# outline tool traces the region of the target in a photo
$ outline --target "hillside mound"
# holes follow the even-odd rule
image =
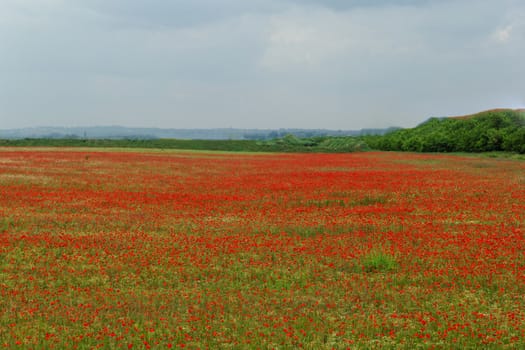
[[[414,128],[398,130],[387,134],[382,137],[371,137],[364,139],[371,148],[386,150],[428,152],[480,152],[503,151],[525,153],[525,109],[494,109],[470,115],[440,118],[433,117]]]

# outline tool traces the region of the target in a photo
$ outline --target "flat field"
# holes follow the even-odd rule
[[[525,161],[453,156],[391,153],[315,154],[238,154],[190,152],[125,152],[2,148],[0,152],[0,346],[11,348],[73,348],[306,349],[525,348]]]

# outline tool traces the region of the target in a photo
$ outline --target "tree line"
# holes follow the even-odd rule
[[[482,112],[471,116],[451,118],[431,118],[414,128],[397,130],[381,136],[366,136],[362,138],[370,148],[380,150],[426,152],[481,152],[504,151],[525,154],[525,110],[500,109]]]

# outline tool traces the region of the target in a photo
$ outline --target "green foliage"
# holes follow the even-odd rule
[[[375,251],[370,253],[363,257],[362,263],[363,265],[364,271],[369,272],[386,272],[395,270],[397,267],[397,263],[394,257],[390,255],[380,252]]]
[[[244,140],[189,140],[165,139],[43,139],[0,140],[0,146],[12,146],[31,147],[35,146],[46,147],[92,147],[115,148],[136,148],[175,149],[221,151],[248,152],[347,152],[362,151],[368,148],[363,141],[353,137],[328,137],[298,138],[290,134],[280,138],[266,141]]]
[[[518,110],[503,109],[483,112],[472,116],[461,118],[431,118],[415,128],[398,130],[382,136],[366,136],[362,138],[371,148],[381,150],[427,152],[482,152],[503,151],[521,153],[525,153],[525,112]]]
[[[2,217],[4,218],[0,218],[0,232],[5,232],[9,230],[13,225],[13,219],[10,217]]]
[[[353,137],[316,137],[299,139],[292,135],[287,135],[280,139],[263,142],[259,143],[263,146],[277,146],[282,151],[308,152],[308,151],[333,153],[334,152],[350,152],[367,150],[368,146],[363,141]]]

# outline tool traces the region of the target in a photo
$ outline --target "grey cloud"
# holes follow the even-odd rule
[[[0,126],[115,124],[169,127],[319,127],[342,129],[398,125],[411,126],[432,115],[462,114],[499,106],[519,107],[525,104],[524,66],[521,61],[525,54],[525,3],[515,0],[402,1],[221,0],[166,1],[162,0],[77,0],[59,1],[3,0],[0,8]]]
[[[64,15],[57,18],[47,18],[45,14],[38,25],[21,25],[16,34],[5,33],[10,40],[3,41],[5,55],[0,58],[0,71],[3,67],[6,72],[53,72],[58,75],[62,74],[75,75],[98,74],[133,76],[147,76],[162,79],[166,77],[183,79],[194,77],[205,79],[212,79],[243,74],[243,69],[258,53],[259,49],[253,41],[260,31],[257,27],[259,18],[250,18],[247,14],[244,18],[233,17],[229,20],[205,22],[182,28],[174,27],[146,28],[142,26],[121,25],[121,19],[113,16],[97,7],[97,11],[76,7],[69,7]]]
[[[338,10],[347,10],[355,8],[364,7],[372,7],[395,6],[423,6],[436,1],[434,0],[291,0],[295,3],[299,5],[315,5],[323,7],[332,8]],[[446,1],[448,0],[441,0]]]
[[[162,0],[95,0],[87,2],[82,0],[74,0],[77,5],[103,15],[112,17],[115,22],[123,26],[142,27],[146,28],[179,27],[194,26],[227,19],[247,14],[262,13],[270,13],[281,10],[287,3],[274,0],[218,0],[172,0],[168,1]]]

